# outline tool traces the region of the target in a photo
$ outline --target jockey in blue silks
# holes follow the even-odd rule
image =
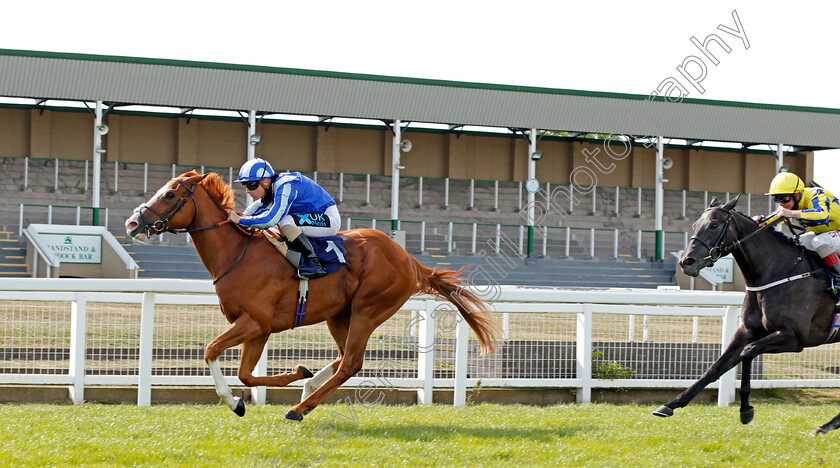
[[[247,162],[242,166],[234,183],[241,183],[245,186],[247,193],[254,201],[245,210],[241,217],[233,210],[228,211],[229,220],[246,227],[268,228],[279,225],[280,230],[294,248],[315,265],[315,270],[298,269],[298,278],[314,278],[325,275],[326,271],[311,244],[308,237],[334,236],[340,228],[340,215],[334,200],[324,189],[311,179],[298,172],[276,173],[268,162],[260,158],[256,158]]]

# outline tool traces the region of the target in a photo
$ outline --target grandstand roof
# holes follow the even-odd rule
[[[805,149],[840,148],[840,109],[689,99],[674,104],[640,95],[488,84],[188,61],[0,49],[0,96],[84,101],[227,110],[255,110],[259,112],[437,123],[632,135],[637,137],[658,136],[690,140],[735,142],[748,144],[781,143]]]

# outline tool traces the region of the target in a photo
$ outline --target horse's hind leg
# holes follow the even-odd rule
[[[328,365],[319,370],[314,376],[306,381],[304,385],[300,401],[302,402],[306,399],[316,390],[335,374],[340,365],[341,360],[344,354],[345,345],[349,329],[349,318],[350,320],[349,308],[341,313],[331,317],[326,320],[329,332],[335,341],[337,345],[339,353],[337,359]]]
[[[313,377],[312,371],[301,365],[296,366],[293,372],[289,373],[283,373],[270,376],[254,376],[253,371],[262,354],[269,335],[263,335],[246,342],[242,344],[242,353],[238,373],[238,377],[243,384],[249,387],[262,386],[282,387],[301,379]]]
[[[685,407],[696,395],[708,385],[718,379],[726,372],[735,366],[741,359],[741,354],[746,345],[749,343],[751,333],[743,328],[739,328],[736,332],[732,341],[724,352],[701,377],[701,378],[672,401],[656,409],[652,414],[661,417],[668,417],[673,415],[673,410],[679,408]]]
[[[752,358],[742,360],[742,374],[740,392],[740,420],[742,424],[748,424],[754,419],[754,408],[749,405],[749,397],[751,390],[750,382]]]

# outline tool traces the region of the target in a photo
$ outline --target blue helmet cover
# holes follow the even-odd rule
[[[275,173],[270,164],[266,161],[260,158],[256,158],[244,163],[239,172],[238,177],[233,183],[241,183],[260,180],[264,178],[271,178]]]

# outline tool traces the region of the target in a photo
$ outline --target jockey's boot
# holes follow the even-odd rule
[[[316,268],[304,268],[303,266],[299,267],[296,278],[301,279],[312,279],[326,275],[327,273],[315,251],[306,235],[301,232],[290,244],[301,253],[302,256],[308,258]]]

